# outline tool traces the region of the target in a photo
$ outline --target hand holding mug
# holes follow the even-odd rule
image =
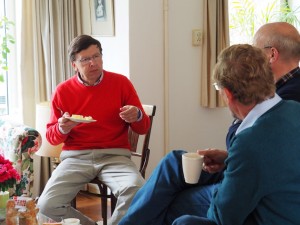
[[[225,159],[227,158],[228,154],[229,153],[225,150],[213,149],[207,149],[203,150],[197,150],[197,153],[200,155],[204,156],[204,160],[203,169],[204,170],[210,173],[214,173],[222,171],[225,167]]]

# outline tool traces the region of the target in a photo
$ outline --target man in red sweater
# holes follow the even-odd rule
[[[96,177],[108,185],[118,200],[115,210],[109,223],[116,224],[124,215],[136,191],[143,185],[144,181],[137,168],[130,158],[130,148],[128,140],[128,129],[129,125],[136,133],[145,134],[149,128],[150,120],[143,110],[142,106],[136,91],[128,78],[122,75],[103,70],[102,49],[99,41],[87,35],[82,35],[75,38],[71,43],[68,50],[70,61],[75,72],[74,76],[58,85],[52,97],[50,121],[47,125],[46,139],[53,145],[64,143],[61,155],[61,162],[52,175],[38,201],[38,206],[42,213],[58,221],[62,218],[75,217],[80,219],[81,224],[88,225],[96,223],[70,206],[71,201],[82,187]],[[72,115],[83,115],[83,120],[74,119]]]

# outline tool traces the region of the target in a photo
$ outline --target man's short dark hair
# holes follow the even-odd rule
[[[84,50],[91,46],[91,45],[95,45],[99,48],[100,54],[102,54],[102,50],[101,43],[96,39],[88,35],[80,35],[78,36],[72,40],[68,48],[68,53],[69,59],[71,62],[75,61],[75,55],[83,50]]]

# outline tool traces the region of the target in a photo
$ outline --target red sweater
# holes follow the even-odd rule
[[[143,110],[141,103],[135,90],[132,84],[127,77],[117,74],[111,72],[103,71],[103,79],[97,86],[86,86],[79,82],[77,76],[75,75],[66,81],[59,84],[54,92],[52,100],[50,121],[47,125],[47,131],[46,135],[47,139],[52,145],[58,145],[64,141],[63,150],[77,150],[92,149],[115,148],[130,148],[128,140],[128,126],[130,125],[134,131],[140,134],[146,133],[149,128],[150,122],[149,118]],[[59,131],[57,122],[64,112],[68,112],[70,115],[75,114],[86,116],[91,116],[98,122],[88,123],[82,123],[76,126],[67,134],[63,134]],[[142,120],[129,124],[119,117],[120,108],[126,105],[133,105],[141,109],[143,115]]]

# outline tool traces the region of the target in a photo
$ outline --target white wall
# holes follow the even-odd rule
[[[149,164],[147,170],[147,175],[151,172],[158,162],[163,156],[165,151],[164,148],[164,50],[163,27],[163,21],[162,0],[153,0],[149,1],[145,0],[140,0],[138,1],[130,1],[129,13],[130,23],[130,37],[129,41],[130,45],[130,77],[138,92],[141,98],[142,102],[149,104],[155,104],[157,107],[156,115],[154,119],[153,128],[150,143],[150,148],[151,150]]]
[[[196,0],[189,0],[189,5],[184,1],[169,0],[169,42],[170,92],[170,127],[170,149],[181,148],[191,151],[197,150],[195,149],[212,147],[225,148],[225,137],[231,118],[227,109],[208,109],[200,106],[200,74],[201,46],[197,47],[192,45],[192,29],[202,29],[202,1]]]
[[[103,59],[104,69],[122,74],[129,77],[129,27],[128,6],[129,8],[128,0],[116,0],[114,5],[115,23],[115,35],[106,37],[100,36],[95,36],[101,43],[103,50]],[[89,8],[89,4],[86,4],[86,1],[82,1],[81,3],[83,15],[82,16],[84,24],[83,27],[83,33],[87,34],[91,33],[90,21]]]
[[[141,0],[137,1],[121,0],[115,0],[115,23],[116,33],[114,37],[100,37],[99,39],[103,45],[104,53],[104,65],[105,69],[128,75],[136,88],[143,104],[157,104],[157,113],[154,121],[152,137],[150,141],[151,153],[147,174],[151,172],[165,153],[172,149],[185,149],[191,151],[202,148],[214,147],[225,148],[225,137],[229,125],[232,119],[227,109],[208,109],[200,106],[200,55],[201,47],[193,47],[191,41],[192,29],[202,29],[202,0],[190,0],[186,1],[170,0],[168,5],[165,9],[168,16],[167,30],[164,29],[164,0]],[[169,35],[167,40],[164,39],[164,31]],[[164,74],[166,69],[169,74]]]

